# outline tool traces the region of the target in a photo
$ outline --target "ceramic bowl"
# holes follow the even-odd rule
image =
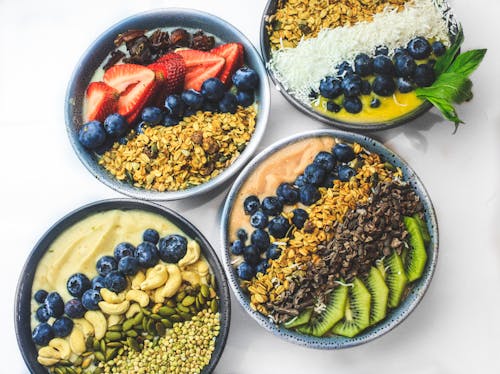
[[[408,123],[419,117],[431,109],[432,105],[426,100],[414,110],[402,116],[393,119],[389,121],[362,123],[342,121],[338,119],[334,119],[325,115],[299,100],[299,99],[286,89],[281,80],[269,66],[269,62],[271,59],[271,51],[269,37],[267,30],[269,16],[275,14],[283,0],[268,0],[262,16],[260,31],[260,43],[261,53],[264,59],[267,71],[276,88],[285,98],[290,103],[297,109],[305,114],[330,126],[349,131],[364,132],[369,132],[390,129]],[[446,0],[435,0],[436,5],[447,19],[450,36],[453,40],[458,28],[457,23]]]
[[[379,142],[367,136],[335,130],[318,130],[292,136],[270,146],[257,155],[242,171],[230,190],[222,211],[221,238],[223,244],[222,261],[231,287],[238,301],[248,314],[261,326],[275,335],[283,339],[306,347],[320,349],[334,349],[347,348],[371,341],[385,334],[404,321],[420,302],[429,286],[435,269],[438,255],[438,227],[434,210],[430,199],[421,181],[412,169],[396,154]],[[431,241],[427,248],[428,259],[422,277],[413,283],[410,292],[397,308],[390,310],[383,321],[363,331],[354,338],[347,338],[339,336],[323,337],[319,338],[302,334],[285,328],[274,323],[268,318],[251,308],[248,295],[240,286],[240,280],[233,265],[233,260],[230,250],[230,238],[229,228],[231,213],[242,187],[259,165],[278,152],[286,151],[287,147],[304,140],[313,139],[320,137],[336,138],[348,143],[358,143],[370,152],[379,154],[384,160],[401,169],[403,173],[403,179],[409,183],[420,198],[424,208],[426,224],[431,237]]]
[[[223,352],[229,332],[230,322],[230,296],[225,273],[215,252],[207,240],[194,225],[177,213],[167,208],[151,203],[128,199],[111,199],[96,202],[86,205],[71,212],[54,224],[43,236],[34,247],[27,260],[20,275],[17,288],[15,302],[15,325],[17,341],[24,360],[31,373],[48,373],[48,370],[37,362],[37,350],[31,336],[32,294],[32,285],[38,264],[52,243],[67,229],[82,220],[94,214],[116,209],[124,211],[137,210],[158,214],[171,222],[191,238],[197,241],[200,245],[202,253],[208,262],[216,281],[217,292],[219,296],[220,332],[216,340],[215,349],[208,365],[201,372],[207,374],[212,372]]]
[[[172,200],[181,199],[203,194],[225,183],[239,170],[244,166],[254,153],[264,133],[267,124],[270,102],[269,86],[264,65],[258,52],[249,40],[236,28],[222,19],[210,14],[195,10],[170,8],[160,9],[134,15],[119,22],[112,26],[96,39],[82,56],[75,69],[68,85],[65,103],[65,115],[66,127],[70,142],[79,159],[92,175],[109,187],[123,194],[140,199],[153,200]],[[215,36],[219,42],[241,42],[245,49],[245,63],[258,73],[260,79],[256,97],[258,108],[255,131],[243,152],[229,167],[216,177],[207,182],[197,186],[183,190],[161,192],[134,187],[129,183],[119,181],[98,164],[96,155],[83,147],[78,140],[78,130],[83,124],[82,112],[86,89],[95,72],[115,47],[113,42],[118,34],[134,29],[149,30],[162,27],[184,28],[198,30],[203,30],[207,33]]]

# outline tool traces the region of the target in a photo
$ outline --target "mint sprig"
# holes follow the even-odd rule
[[[472,99],[472,81],[468,78],[477,68],[482,61],[486,53],[487,49],[476,49],[459,54],[460,47],[465,39],[461,26],[454,42],[448,49],[443,56],[439,58],[434,67],[437,77],[436,81],[429,87],[419,88],[415,91],[417,97],[428,101],[438,109],[443,115],[447,119],[455,124],[455,132],[460,123],[464,123],[458,116],[457,112],[453,104],[459,104]]]

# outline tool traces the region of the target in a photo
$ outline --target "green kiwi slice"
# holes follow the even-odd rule
[[[289,329],[297,327],[303,325],[307,324],[310,320],[313,312],[313,308],[308,308],[303,311],[297,316],[291,319],[283,324],[284,327]]]
[[[413,282],[421,277],[423,273],[427,259],[427,255],[424,241],[419,223],[415,218],[409,217],[404,217],[404,223],[406,228],[410,235],[409,239],[410,247],[406,253],[404,260],[404,268],[409,282]]]
[[[305,334],[320,337],[326,334],[344,315],[348,292],[348,287],[342,285],[335,288],[330,294],[328,302],[324,311],[306,325],[301,326],[297,328],[298,331]]]
[[[418,214],[415,214],[411,217],[416,220],[420,229],[421,234],[425,244],[427,245],[430,241],[431,240],[430,235],[425,222]]]
[[[370,293],[361,280],[356,277],[353,282],[353,286],[349,290],[349,294],[345,309],[345,313],[344,318],[335,325],[331,331],[335,334],[352,338],[358,334],[370,325],[370,313],[371,297]]]
[[[385,283],[384,278],[378,269],[374,267],[372,267],[368,276],[366,280],[365,284],[371,296],[370,317],[370,325],[374,325],[386,317],[389,289]]]
[[[398,306],[401,300],[404,291],[408,282],[408,279],[405,272],[403,263],[401,258],[395,251],[389,256],[384,259],[385,280],[387,285],[389,289],[388,304],[389,307],[394,308]]]

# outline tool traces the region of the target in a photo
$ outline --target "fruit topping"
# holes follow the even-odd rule
[[[60,293],[54,292],[50,292],[47,296],[44,302],[44,304],[48,314],[52,317],[58,318],[59,317],[63,315],[64,311],[64,304],[63,300],[59,294]]]
[[[221,80],[223,84],[227,85],[231,83],[231,79],[234,74],[236,70],[242,67],[244,62],[244,46],[240,43],[226,43],[215,48],[210,52],[221,57],[225,58],[225,64],[223,69],[219,75],[219,79]]]
[[[82,303],[80,299],[70,299],[65,305],[65,314],[69,316],[67,317],[74,318],[82,318],[86,310]]]
[[[244,201],[243,206],[245,214],[250,215],[251,215],[256,212],[260,207],[260,202],[257,196],[253,195],[246,197]]]
[[[124,276],[122,272],[115,270],[110,272],[105,276],[104,281],[106,288],[113,292],[118,293],[119,293],[125,290],[127,286],[127,280],[125,276]]]
[[[119,271],[125,275],[135,275],[138,271],[139,267],[139,263],[137,259],[133,256],[129,255],[121,258],[118,263],[118,271]]]
[[[36,302],[41,304],[42,303],[44,302],[46,297],[47,297],[48,293],[46,290],[41,289],[37,291],[36,291],[34,295],[34,298]]]
[[[278,197],[274,196],[268,196],[263,199],[261,204],[261,208],[264,213],[269,216],[276,216],[280,214],[282,212],[283,206],[282,202],[280,201]]]
[[[47,323],[39,323],[41,324],[37,325],[33,331],[32,336],[33,341],[38,345],[47,345],[52,338],[54,338],[54,332],[51,326]]]
[[[356,56],[354,62],[355,69],[355,73],[362,77],[370,76],[373,72],[373,59],[365,53],[361,53]]]
[[[68,336],[71,332],[73,328],[74,323],[73,322],[70,318],[64,316],[55,320],[52,326],[52,328],[56,337],[64,337]]]
[[[355,114],[361,112],[362,108],[362,104],[361,100],[357,97],[345,97],[342,104],[345,109],[347,112]]]
[[[257,248],[261,253],[266,251],[268,248],[270,244],[270,239],[269,235],[266,230],[261,229],[257,229],[252,232],[250,239],[251,240],[251,244]],[[271,221],[270,226],[272,222],[273,221]]]
[[[162,261],[169,263],[176,263],[180,260],[186,255],[187,251],[187,241],[185,237],[177,234],[173,234],[160,239],[158,244],[159,256]]]
[[[302,229],[309,216],[308,217],[308,213],[305,210],[300,208],[297,208],[293,210],[292,222],[298,229]]]
[[[125,118],[121,115],[117,113],[113,113],[106,117],[104,121],[104,128],[107,135],[113,139],[119,138],[126,134],[129,128],[129,126]]]
[[[243,91],[237,91],[236,97],[238,105],[240,105],[244,107],[247,107],[253,104],[255,100],[255,97],[253,92]]]
[[[116,111],[119,93],[117,90],[103,82],[91,82],[87,88],[86,92],[87,106],[85,121],[87,122],[96,120],[101,122],[105,120],[106,117]]]
[[[259,78],[256,72],[252,69],[248,67],[244,67],[237,70],[232,77],[232,80],[235,86],[240,90],[247,91],[251,91],[257,89],[259,84]]]
[[[91,289],[86,291],[85,291],[81,299],[83,306],[88,310],[99,310],[99,308],[98,303],[103,300],[99,291],[95,289]]]
[[[425,59],[429,57],[432,51],[432,47],[426,39],[422,37],[417,37],[413,39],[408,43],[407,49],[410,55],[414,58],[418,60]]]
[[[194,50],[181,50],[176,52],[183,58],[186,66],[186,72],[184,86],[184,90],[193,89],[197,91],[201,91],[203,82],[210,78],[218,77],[225,65],[225,59],[222,57],[212,53]]]
[[[329,76],[321,80],[319,88],[320,95],[326,98],[333,99],[341,95],[343,91],[342,87],[342,83],[339,79]]]
[[[159,260],[157,247],[151,242],[144,241],[137,246],[135,255],[138,261],[140,266],[144,268],[150,268],[156,265]]]
[[[229,92],[226,92],[221,100],[220,99],[219,105],[219,109],[221,113],[229,113],[233,114],[236,113],[238,102],[236,97],[233,93]]]
[[[255,213],[251,215],[250,219],[250,223],[253,227],[258,228],[265,228],[268,224],[268,216],[261,211],[259,210],[255,212]]]
[[[102,256],[96,263],[96,269],[99,275],[105,277],[108,273],[117,269],[117,263],[116,259],[112,256]]]
[[[436,77],[434,69],[429,65],[425,64],[420,64],[422,65],[417,66],[413,77],[415,84],[419,87],[428,87],[432,85],[436,79]]]
[[[393,78],[389,76],[383,75],[378,75],[375,79],[373,83],[373,92],[380,96],[385,97],[392,96],[394,93],[396,89],[396,85]]]
[[[252,266],[245,262],[243,262],[238,266],[237,271],[238,277],[245,280],[250,280],[254,277],[255,273],[255,269]]]
[[[204,99],[200,92],[197,91],[193,89],[190,89],[183,92],[182,93],[181,97],[183,101],[186,105],[188,107],[197,110],[202,108],[204,101]]]
[[[217,102],[223,98],[225,93],[225,87],[222,82],[218,78],[214,77],[215,78],[210,78],[203,82],[201,89],[201,94],[208,100],[213,102]]]
[[[157,244],[160,238],[160,236],[157,230],[151,228],[147,228],[143,233],[143,237],[142,235],[143,241],[150,242],[154,244]]]
[[[279,199],[285,204],[293,205],[294,204],[298,201],[299,197],[299,193],[298,189],[291,184],[289,183],[281,183],[278,187],[276,191],[276,193]]]
[[[67,285],[67,289],[70,294],[75,297],[81,297],[86,290],[91,288],[91,284],[90,281],[86,275],[82,273],[77,273],[72,275],[68,278]]]

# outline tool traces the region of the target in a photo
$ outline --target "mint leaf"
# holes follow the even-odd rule
[[[448,72],[441,74],[431,87],[419,88],[415,91],[418,98],[427,99],[430,97],[438,98],[442,100],[446,100],[450,102],[461,103],[472,98],[472,82],[467,76],[457,73],[450,73]]]
[[[464,75],[468,77],[479,65],[483,59],[487,51],[486,49],[478,49],[474,50],[468,51],[457,56],[455,60],[452,64],[447,71],[447,73],[455,73]]]
[[[455,124],[455,133],[459,124],[464,123],[458,116],[456,110],[451,103],[445,100],[440,99],[438,98],[430,97],[426,99],[433,104],[443,115],[447,119]]]
[[[436,63],[434,68],[436,73],[438,76],[447,71],[452,64],[464,40],[464,36],[462,27],[460,25],[455,41],[447,50],[444,55],[439,58]]]

